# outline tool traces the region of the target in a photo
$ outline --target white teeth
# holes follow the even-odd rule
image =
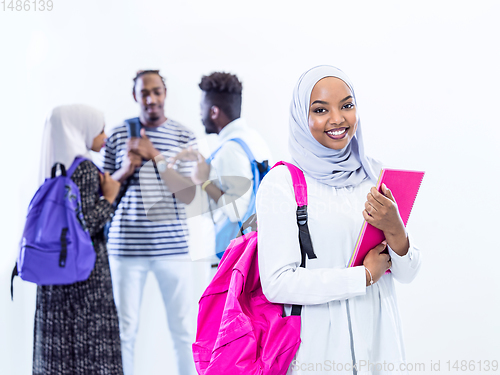
[[[345,127],[344,129],[337,131],[332,131],[326,132],[329,134],[336,136],[343,134],[346,130]]]

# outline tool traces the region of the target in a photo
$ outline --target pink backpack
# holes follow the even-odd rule
[[[284,305],[269,302],[263,294],[259,274],[257,252],[257,231],[253,231],[232,240],[224,254],[216,274],[199,301],[199,309],[196,340],[192,347],[197,372],[201,375],[240,374],[264,374],[268,375],[285,374],[300,344],[300,316],[301,306],[293,306],[291,316],[284,316]],[[286,165],[291,173],[297,205],[297,219],[302,257],[301,267],[305,267],[305,255],[310,259],[317,258],[313,251],[307,224],[307,187],[302,171],[295,166],[284,162],[278,162],[273,168],[279,165]],[[244,226],[255,224],[255,216],[247,221]]]

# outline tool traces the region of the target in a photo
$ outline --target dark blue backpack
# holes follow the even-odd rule
[[[88,159],[77,157],[67,172],[63,164],[57,163],[52,168],[51,178],[47,178],[34,195],[29,206],[25,225],[20,245],[20,251],[16,266],[13,271],[12,280],[17,274],[24,280],[43,285],[70,284],[87,279],[94,267],[96,255],[83,215],[79,190],[75,183],[71,180],[71,176],[78,166]],[[61,170],[61,175],[55,177],[58,165]]]
[[[233,141],[238,143],[244,150],[250,162],[253,175],[253,193],[251,197],[247,211],[240,219],[238,222],[231,222],[228,218],[224,221],[215,227],[216,239],[216,253],[219,258],[221,258],[232,239],[236,238],[243,223],[247,221],[255,212],[255,201],[258,188],[263,178],[268,172],[270,168],[267,160],[258,163],[246,143],[241,138],[234,138],[227,141]],[[209,165],[223,145],[214,151],[206,161]]]

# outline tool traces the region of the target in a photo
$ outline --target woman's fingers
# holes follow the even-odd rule
[[[384,241],[378,246],[379,256],[380,258],[381,256],[381,260],[385,262],[385,264],[386,270],[390,268],[392,265],[391,257],[390,256],[386,250],[387,246],[387,243],[388,242]]]
[[[371,224],[373,219],[373,218],[366,210],[366,209],[362,211],[362,214],[365,221]]]
[[[390,189],[388,189],[384,182],[381,187],[382,191],[384,196],[393,202],[395,202],[395,200]]]
[[[375,220],[372,215],[371,215],[365,210],[363,210],[363,219],[369,224],[373,224]]]
[[[385,250],[387,246],[387,242],[385,241],[381,242],[379,245],[378,244],[376,248],[379,254],[382,254]]]
[[[379,192],[375,187],[370,188],[370,193],[368,194],[368,198],[369,200],[371,195],[372,202],[373,201],[377,202],[382,206],[389,205],[395,203],[396,203],[391,191],[384,183],[381,186],[381,191],[383,192]]]
[[[392,265],[389,254],[386,252],[387,243],[385,240],[369,251],[366,256],[362,264],[367,267],[371,271],[374,282],[377,282],[383,275]]]
[[[365,210],[366,210],[368,214],[372,215],[374,212],[378,211],[376,207],[374,207],[369,201],[365,202]]]
[[[367,200],[371,203],[375,205],[376,204],[383,206],[383,201],[381,198],[384,196],[380,193],[379,193],[375,187],[371,187],[370,191],[367,196]]]

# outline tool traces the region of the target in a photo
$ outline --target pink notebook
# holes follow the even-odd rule
[[[416,197],[425,172],[390,169],[382,169],[376,186],[379,192],[383,182],[390,189],[395,199],[398,206],[399,212],[405,226],[406,226]],[[385,238],[382,231],[364,221],[352,256],[347,267],[353,267],[362,265],[364,258],[368,252],[382,242]]]

